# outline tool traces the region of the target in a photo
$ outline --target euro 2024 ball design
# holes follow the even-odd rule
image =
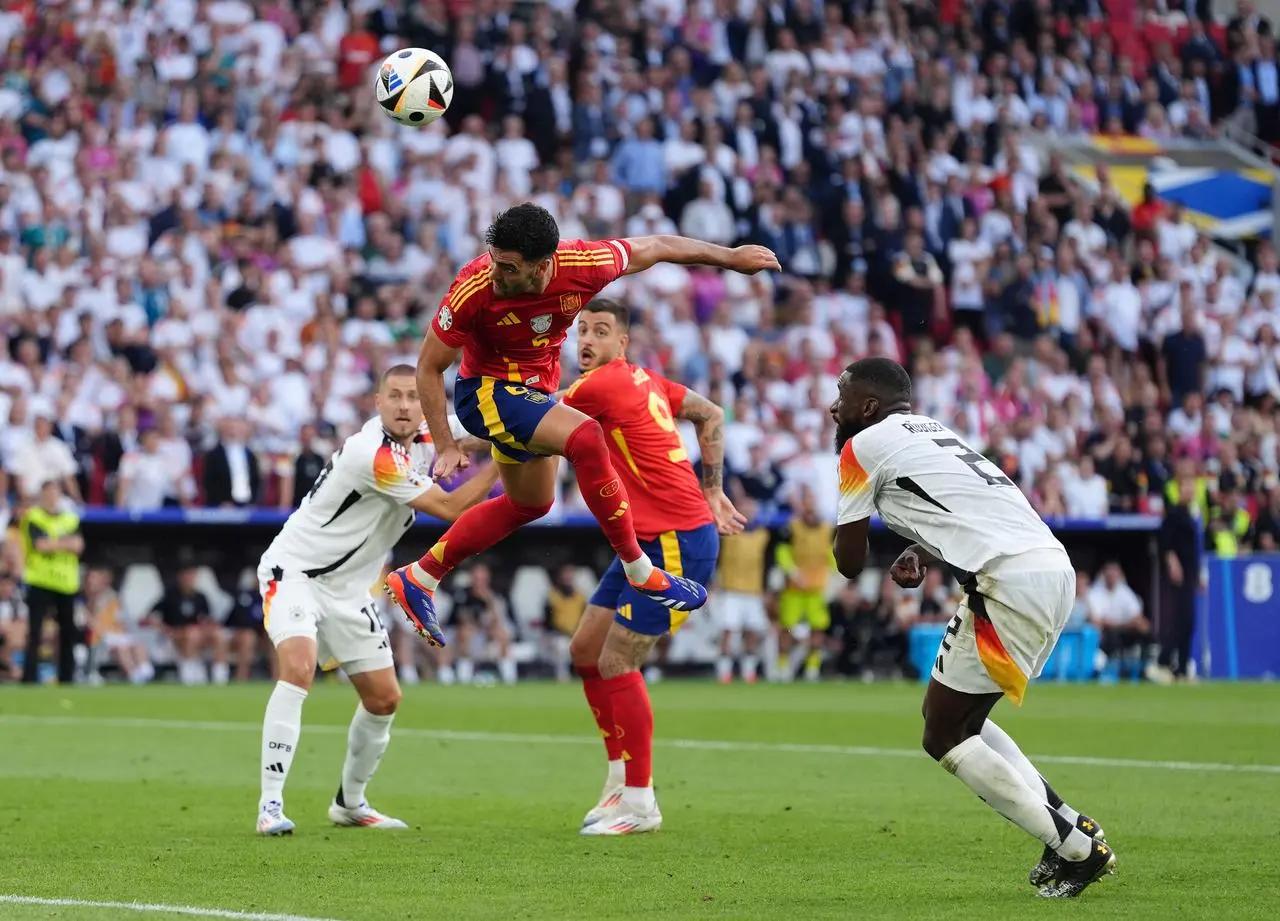
[[[450,68],[440,56],[429,50],[418,48],[409,48],[394,52],[385,59],[378,72],[375,82],[375,93],[382,110],[391,118],[405,124],[419,126],[430,124],[444,114],[453,99],[454,83]]]

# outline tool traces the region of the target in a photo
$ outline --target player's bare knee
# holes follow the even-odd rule
[[[365,710],[371,714],[379,716],[389,716],[396,713],[403,694],[397,685],[389,688],[380,688],[362,697],[362,704]]]
[[[596,666],[601,652],[598,643],[593,642],[591,638],[576,633],[571,640],[569,649],[571,661],[575,668]]]

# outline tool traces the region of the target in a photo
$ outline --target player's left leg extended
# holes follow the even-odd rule
[[[365,791],[389,744],[391,725],[402,695],[393,667],[387,666],[362,671],[368,660],[344,664],[344,668],[360,699],[348,731],[348,746],[344,762],[341,781],[329,812],[329,818],[335,825],[392,829],[408,828],[404,822],[381,814],[367,803]]]
[[[625,581],[619,564],[609,568],[579,622],[570,643],[570,659],[583,684],[583,692],[604,744],[607,761],[607,775],[601,794],[596,805],[584,817],[582,825],[592,824],[620,803],[625,780],[625,764],[619,739],[616,734],[611,694],[598,666],[607,636],[612,628],[617,598]]]
[[[1049,870],[1059,882],[1040,891],[1046,897],[1073,897],[1114,868],[1115,856],[1097,833],[1096,825],[1072,811],[1059,811],[1060,800],[1013,742],[987,717],[996,703],[1006,694],[1019,704],[1028,678],[1004,646],[985,608],[997,603],[973,593],[948,626],[924,700],[924,749],[996,811],[1044,843],[1047,853],[1056,857],[1058,863]]]

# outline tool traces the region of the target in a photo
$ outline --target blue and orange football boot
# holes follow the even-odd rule
[[[434,646],[443,647],[448,644],[439,622],[433,599],[433,592],[422,585],[411,575],[412,564],[388,573],[383,591],[402,611],[418,634]]]
[[[706,588],[698,583],[682,577],[674,575],[656,567],[644,584],[630,583],[636,590],[673,611],[680,612],[690,612],[698,609],[706,604],[708,596]]]

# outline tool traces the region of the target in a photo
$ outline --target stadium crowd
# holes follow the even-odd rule
[[[888,354],[913,368],[919,409],[948,423],[1013,477],[1046,517],[1098,518],[1189,503],[1219,552],[1276,547],[1279,536],[1280,258],[1263,243],[1246,278],[1180,212],[1152,195],[1131,213],[1103,171],[1092,195],[1037,138],[1098,133],[1212,139],[1217,121],[1246,106],[1267,138],[1280,122],[1280,87],[1271,25],[1244,0],[1230,23],[1215,22],[1205,0],[1034,0],[926,3],[735,0],[468,0],[401,3],[286,0],[25,0],[0,11],[6,70],[0,89],[0,315],[10,348],[0,361],[0,450],[12,520],[54,478],[75,502],[144,511],[173,506],[294,507],[306,493],[333,447],[371,415],[371,384],[381,367],[415,359],[421,336],[455,270],[478,253],[489,216],[527,198],[555,213],[567,239],[670,233],[773,247],[785,268],[780,276],[748,278],[666,265],[609,289],[635,308],[630,357],[706,393],[726,409],[726,463],[733,494],[764,517],[812,508],[819,521],[835,514],[837,481],[828,406],[840,368],[855,356]],[[422,130],[396,126],[372,103],[371,74],[383,55],[406,44],[434,48],[451,63],[457,90],[447,119]],[[831,605],[900,611],[895,625],[927,613],[949,589],[937,585],[938,600],[838,591]],[[560,515],[585,513],[566,464]],[[897,627],[876,629],[877,645],[899,667]]]

